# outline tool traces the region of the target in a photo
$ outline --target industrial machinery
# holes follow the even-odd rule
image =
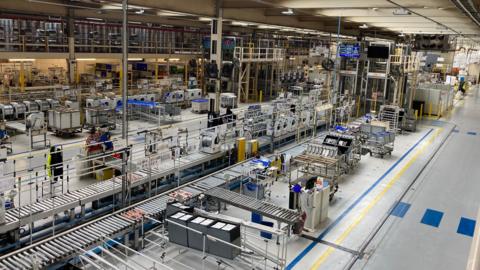
[[[323,142],[316,141],[309,143],[303,153],[294,158],[293,162],[300,165],[299,171],[306,175],[317,177],[321,177],[328,181],[330,188],[330,198],[332,198],[334,194],[338,189],[338,181],[340,177],[352,171],[357,165],[361,158],[361,152],[360,143],[355,136],[337,133],[338,132],[329,132],[324,139]]]
[[[228,108],[226,107],[233,108],[237,108],[238,104],[237,103],[237,97],[235,94],[231,93],[221,93],[220,98],[220,106],[223,108]]]
[[[179,103],[184,101],[185,99],[185,92],[182,90],[173,90],[175,91],[167,92],[164,95],[164,99],[163,99],[165,103]]]
[[[79,110],[80,109],[80,105],[79,102],[75,101],[72,101],[68,100],[66,101],[65,102],[65,107],[69,109],[75,110]]]
[[[186,89],[184,95],[185,93],[185,100],[190,101],[194,101],[192,100],[198,99],[202,97],[202,89],[198,89],[199,88],[195,89]]]
[[[23,102],[25,105],[26,109],[26,113],[31,113],[40,111],[40,107],[38,103],[33,101],[25,101]]]
[[[26,107],[24,103],[11,102],[11,104],[13,108],[13,114],[15,119],[23,119],[25,116],[26,111]]]
[[[0,104],[0,120],[9,120],[14,118],[14,110],[12,105],[10,104]]]
[[[43,112],[47,112],[50,108],[50,105],[48,101],[46,100],[36,100],[34,101],[38,104],[39,110],[39,111]]]
[[[85,104],[86,108],[95,108],[100,107],[100,101],[99,99],[89,98],[85,100],[87,101],[86,102]]]
[[[82,126],[80,120],[80,112],[81,111],[67,108],[58,108],[53,110],[49,110],[48,117],[49,121],[48,122],[48,128],[57,135],[69,135],[82,131]]]
[[[209,128],[201,132],[200,137],[200,151],[211,154],[220,152],[222,148],[222,145],[220,136],[221,132],[221,127],[223,126],[214,126],[216,127]]]
[[[60,106],[60,104],[58,100],[54,99],[46,99],[46,100],[49,104],[51,110],[55,109]]]
[[[43,143],[43,147],[47,147],[47,140],[46,138],[47,128],[45,120],[45,117],[43,112],[36,112],[29,114],[26,118],[25,127],[26,125],[26,130],[28,133],[29,138],[30,136],[30,147],[33,149],[36,143]],[[42,137],[42,139],[40,140],[35,141],[34,137]]]
[[[363,141],[362,148],[363,152],[372,155],[380,156],[382,159],[386,154],[390,155],[394,148],[395,133],[388,131],[388,123],[378,123],[378,121],[374,121],[370,123],[362,123],[360,127],[360,135]]]

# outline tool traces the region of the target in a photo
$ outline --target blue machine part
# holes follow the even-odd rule
[[[336,131],[341,132],[347,132],[348,130],[348,128],[343,126],[337,125],[336,124],[335,129]]]
[[[7,137],[7,135],[8,135],[6,130],[0,130],[0,139],[3,139]]]
[[[208,102],[208,99],[195,99],[193,100],[192,101],[192,102],[199,103],[204,103]]]
[[[300,184],[296,183],[298,184],[296,184],[291,188],[294,193],[300,193],[302,188]]]
[[[270,160],[266,158],[261,158],[257,159],[254,159],[250,162],[256,164],[260,164],[264,167],[269,167],[271,163],[271,160]]]
[[[153,108],[157,105],[157,103],[152,101],[141,101],[128,99],[127,104],[135,105],[140,106],[146,107]],[[117,104],[117,109],[121,109],[122,105],[123,105],[121,101],[120,100]]]

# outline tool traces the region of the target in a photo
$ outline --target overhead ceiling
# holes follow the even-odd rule
[[[477,0],[323,0],[161,0],[129,0],[132,9],[130,19],[147,22],[171,23],[181,25],[191,25],[199,27],[208,27],[209,19],[215,16],[217,5],[223,8],[223,17],[228,20],[225,24],[238,27],[288,29],[292,30],[307,29],[324,32],[335,33],[339,30],[342,35],[357,35],[361,32],[367,36],[395,37],[401,34],[448,34],[461,35],[470,39],[480,39],[480,20]],[[75,10],[75,16],[86,17],[95,17],[112,19],[121,17],[118,7],[120,0],[1,0],[0,4],[0,10],[4,12],[8,11],[66,16],[68,8]]]

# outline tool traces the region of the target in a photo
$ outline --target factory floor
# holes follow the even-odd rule
[[[479,88],[474,88],[466,98],[456,102],[454,109],[448,116],[439,120],[425,121],[420,130],[413,134],[397,136],[393,156],[384,160],[363,158],[360,167],[353,175],[346,177],[337,197],[332,203],[329,212],[329,219],[313,236],[323,243],[316,243],[306,239],[301,239],[289,245],[288,269],[465,269],[475,226],[479,229],[475,221],[480,203],[480,183],[477,178],[480,173],[477,160],[480,144],[477,133],[480,135],[480,106]]]
[[[475,87],[466,99],[456,100],[453,110],[445,117],[438,119],[424,119],[415,133],[398,134],[392,157],[378,158],[364,155],[357,169],[340,181],[340,187],[329,207],[328,219],[319,225],[314,232],[304,232],[305,236],[295,236],[290,239],[287,246],[287,269],[465,269],[480,199],[480,185],[475,178],[480,172],[475,166],[476,158],[480,145],[477,141],[480,127],[476,120],[480,115],[480,104],[479,90]],[[222,261],[209,256],[203,261],[201,252],[186,249],[173,245],[167,251],[167,265],[176,269],[200,269],[200,262],[205,263],[205,269],[219,268],[252,269],[250,260]],[[288,184],[280,180],[271,187],[271,196],[267,201],[288,208]],[[222,214],[250,221],[250,212],[229,206]],[[148,244],[146,255],[158,260],[161,248]],[[269,241],[267,250],[275,254],[275,241]],[[259,246],[265,246],[264,240],[251,238]],[[255,269],[264,269],[263,260],[258,264]],[[133,256],[128,260],[136,261],[141,260],[140,256]]]

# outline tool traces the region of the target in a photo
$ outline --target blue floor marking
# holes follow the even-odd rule
[[[426,209],[426,210],[421,220],[421,223],[435,227],[439,227],[440,224],[444,213],[436,210],[430,209]]]
[[[469,135],[477,135],[477,132],[474,132],[470,131],[466,133]]]
[[[462,217],[461,218],[458,226],[457,233],[472,237],[473,237],[476,224],[476,221],[468,218]]]
[[[431,129],[406,152],[379,178],[358,198],[346,209],[330,224],[326,227],[324,231],[317,237],[317,240],[322,240],[342,219],[359,203],[391,172],[394,169],[431,133],[435,129]],[[316,246],[318,242],[316,241],[311,243],[292,260],[287,266],[284,270],[291,270],[298,263]]]
[[[394,208],[392,210],[390,214],[397,217],[403,218],[409,209],[411,205],[412,204],[402,202],[398,202]]]

